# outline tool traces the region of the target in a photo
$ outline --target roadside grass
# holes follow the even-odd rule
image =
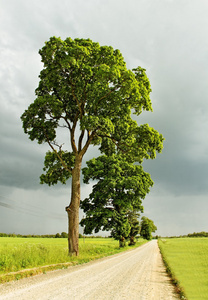
[[[67,239],[61,238],[24,238],[0,237],[0,283],[34,275],[57,269],[66,268],[74,265],[81,264],[100,258],[135,248],[144,244],[147,240],[139,239],[135,246],[119,248],[118,242],[110,238],[91,238],[79,239],[79,257],[72,257],[68,256],[68,243]]]
[[[197,300],[208,299],[208,238],[168,238],[159,240],[158,242],[163,259],[166,266],[167,271],[171,276],[174,282],[177,287],[182,299]]]

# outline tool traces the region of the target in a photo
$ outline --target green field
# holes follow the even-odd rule
[[[178,281],[180,286],[184,289],[185,294],[189,300],[195,300],[208,299],[208,238],[171,238],[159,240],[159,246],[163,255],[165,260],[167,263],[174,278]]]
[[[110,238],[90,238],[80,239],[79,242],[80,255],[77,257],[68,257],[67,239],[61,238],[22,238],[0,237],[0,282],[2,282],[23,277],[28,276],[53,269],[66,267],[70,265],[74,265],[79,264],[110,255],[133,248],[131,247],[119,248],[118,242]],[[135,246],[137,247],[146,242],[145,240],[139,239]],[[34,269],[23,272],[20,271],[26,269]],[[12,275],[11,272],[18,272]],[[51,265],[55,264],[55,266]]]

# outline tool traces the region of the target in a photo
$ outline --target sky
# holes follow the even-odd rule
[[[38,85],[40,72],[43,67],[38,52],[51,36],[76,38],[88,38],[102,45],[107,45],[120,50],[129,69],[139,66],[145,68],[152,87],[151,98],[154,112],[145,112],[136,118],[138,124],[148,123],[166,137],[162,154],[158,154],[156,159],[145,161],[143,165],[145,171],[149,172],[154,182],[154,186],[144,200],[144,215],[153,220],[158,229],[156,234],[163,236],[180,235],[208,230],[208,120],[208,0],[83,0],[0,0],[0,232],[27,234],[54,234],[58,232],[67,232],[67,216],[65,209],[70,200],[70,180],[65,186],[59,185],[51,187],[39,184],[39,177],[42,173],[45,152],[49,149],[47,145],[41,145],[31,141],[23,131],[20,116],[35,99],[35,90]],[[93,184],[82,185],[81,199],[87,198]],[[85,161],[99,154],[92,146],[86,155]]]

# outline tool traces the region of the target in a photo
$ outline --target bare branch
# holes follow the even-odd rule
[[[55,140],[51,142],[51,144],[59,148],[59,151],[61,151],[61,149],[64,144],[64,143],[60,145],[55,141]]]

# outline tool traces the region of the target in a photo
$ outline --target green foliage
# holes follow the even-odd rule
[[[128,214],[128,221],[130,225],[131,230],[130,228],[129,238],[130,240],[129,245],[133,245],[137,242],[135,242],[135,237],[139,234],[141,229],[140,224],[138,219],[140,215],[135,211],[129,211]]]
[[[62,238],[68,238],[68,234],[66,232],[62,232],[61,235]]]
[[[57,233],[55,236],[55,238],[68,238],[68,234],[65,232],[60,233],[62,234]]]
[[[94,229],[96,233],[100,230],[111,230],[111,234],[115,239],[119,240],[130,237],[130,236],[135,237],[139,231],[138,223],[137,219],[136,212],[143,211],[142,200],[143,200],[153,184],[149,174],[143,171],[142,166],[133,164],[125,155],[117,154],[109,156],[104,155],[93,159],[87,162],[87,167],[83,168],[84,182],[88,183],[90,179],[97,180],[89,197],[81,201],[81,207],[87,216],[79,223],[84,227],[84,232],[87,234],[91,234]]]
[[[66,184],[66,180],[70,178],[71,176],[71,172],[62,165],[62,161],[60,160],[63,160],[65,165],[70,169],[74,166],[74,162],[75,158],[73,153],[61,151],[57,152],[52,152],[48,151],[46,154],[44,163],[45,167],[42,170],[47,171],[46,174],[42,174],[40,177],[40,184],[47,183],[50,187],[51,183],[52,185],[58,183],[58,181],[60,181],[64,184]]]
[[[140,234],[144,239],[151,240],[152,238],[152,232],[154,232],[158,229],[157,228],[152,220],[151,220],[146,217],[142,217],[141,227],[141,231]]]
[[[115,210],[114,217],[113,219],[112,217],[112,222],[111,235],[115,240],[119,240],[120,242],[120,246],[124,246],[125,244],[125,239],[129,236],[131,228],[128,218],[125,212],[119,212]]]
[[[114,154],[124,154],[124,171],[120,171],[122,162],[113,163],[119,167],[113,172],[118,174],[122,172],[128,176],[123,178],[119,177],[119,183],[114,177],[110,183],[110,191],[104,190],[108,194],[114,189],[112,196],[115,206],[123,206],[128,207],[134,205],[134,209],[142,210],[141,201],[147,191],[151,181],[139,166],[125,166],[135,162],[142,163],[143,159],[155,158],[157,152],[162,152],[164,137],[147,124],[139,126],[131,117],[132,113],[138,115],[144,110],[148,111],[152,110],[150,98],[151,87],[144,68],[138,67],[132,70],[128,70],[122,55],[119,50],[115,50],[109,46],[102,46],[88,39],[76,39],[66,38],[63,42],[60,38],[52,37],[39,52],[43,63],[43,69],[40,73],[39,85],[35,92],[36,99],[21,116],[24,131],[32,141],[36,140],[39,144],[48,143],[50,150],[46,153],[44,165],[44,173],[40,177],[40,182],[52,185],[59,181],[64,184],[72,175],[72,193],[71,202],[68,208],[72,206],[74,210],[67,210],[69,219],[71,214],[76,212],[76,223],[69,222],[69,231],[78,232],[78,216],[80,197],[80,169],[83,157],[90,145],[99,145],[99,149],[106,159],[106,155],[115,158]],[[96,208],[97,215],[94,215],[94,221],[88,220],[88,227],[90,232],[96,219],[100,219],[103,227],[108,228],[108,218],[112,219],[112,209],[107,209],[106,203],[101,204],[98,200],[99,206],[104,205],[105,209],[100,214]],[[116,193],[120,194],[123,187],[123,194],[120,200],[115,198]],[[68,245],[78,245],[78,240],[72,241]],[[93,198],[97,198],[99,191],[95,189]],[[70,249],[71,254],[78,253],[78,249]],[[71,144],[64,150],[62,149],[66,142]],[[137,184],[144,187],[140,189],[136,188]],[[110,200],[109,196],[104,195],[104,199]],[[142,175],[137,183],[138,173]],[[78,235],[74,233],[73,237],[77,240]],[[102,226],[98,225],[95,229],[96,231]],[[60,134],[64,131],[67,135]],[[117,192],[114,185],[118,187]]]
[[[0,237],[12,237],[12,238],[16,237],[21,238],[19,237],[26,238],[41,238],[39,237],[44,238],[53,238],[56,236],[54,235],[47,234],[43,235],[26,235],[18,234],[10,233],[8,234],[4,233],[0,233]]]
[[[191,234],[188,234],[187,237],[208,237],[208,232],[207,232],[202,231],[202,232],[195,233],[197,232],[195,232]]]
[[[39,52],[41,56],[44,67],[40,74],[40,81],[36,93],[36,99],[21,116],[24,130],[31,140],[37,140],[39,144],[47,142],[52,152],[46,153],[44,170],[46,174],[41,175],[41,183],[55,184],[60,180],[63,184],[70,177],[77,154],[84,155],[90,143],[99,146],[102,153],[111,154],[118,150],[128,152],[129,158],[133,156],[135,160],[140,162],[145,158],[155,158],[155,151],[161,152],[163,139],[162,135],[146,124],[138,127],[136,122],[131,119],[132,112],[138,115],[144,110],[152,110],[150,98],[151,87],[144,68],[138,67],[132,70],[128,70],[120,51],[107,46],[102,46],[88,39],[74,39],[68,38],[64,41],[59,38],[52,37]],[[59,127],[68,131],[71,150],[61,150],[65,141],[58,141]],[[75,132],[80,132],[76,137]]]

